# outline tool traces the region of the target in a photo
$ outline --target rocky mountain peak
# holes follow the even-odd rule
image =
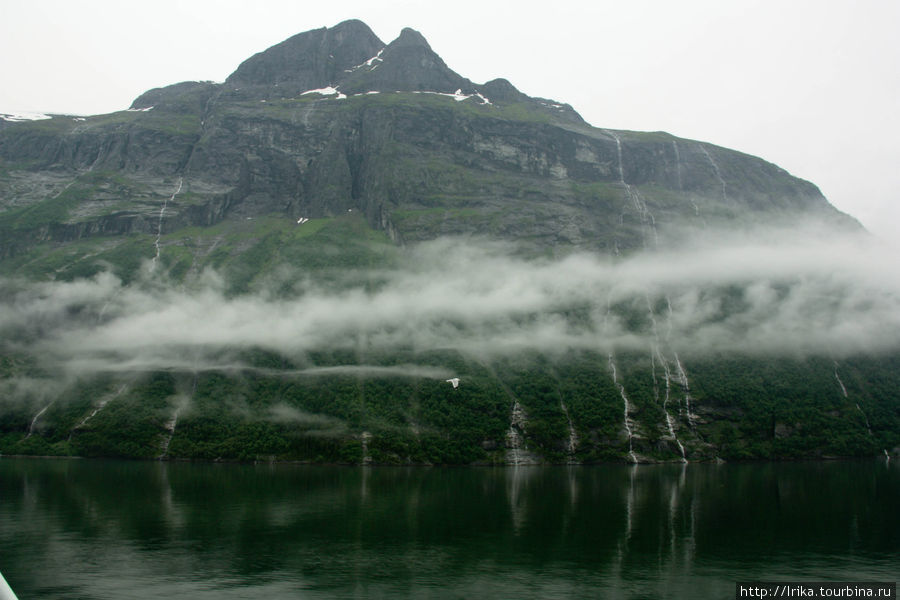
[[[358,37],[377,37],[368,26],[363,21],[356,19],[349,19],[339,23],[330,29],[326,28],[322,28],[329,32],[337,42],[343,42],[345,38],[357,36]]]
[[[430,45],[421,33],[411,28],[407,27],[401,30],[401,32],[397,39],[390,44],[396,47],[409,46],[421,46],[431,51]]]
[[[422,34],[412,28],[404,28],[398,37],[384,48],[375,59],[354,70],[341,85],[341,89],[347,93],[371,91],[427,91],[450,93],[461,90],[465,93],[474,93],[475,87],[472,82],[456,73],[447,66],[438,54],[434,52]]]
[[[233,97],[269,99],[295,97],[314,90],[335,89],[346,95],[372,92],[434,92],[448,94],[459,92],[469,96],[479,93],[502,102],[519,102],[531,100],[502,78],[480,86],[453,71],[431,47],[423,34],[413,28],[405,27],[396,39],[386,45],[361,20],[351,19],[329,28],[322,28],[300,33],[244,61],[226,80],[227,94]],[[144,104],[149,104],[150,97],[142,99]],[[576,114],[573,120],[582,122]]]
[[[244,61],[226,80],[226,84],[233,86],[281,87],[280,93],[298,93],[331,85],[347,71],[369,59],[384,47],[384,43],[361,20],[347,20],[331,28],[323,28],[300,33]]]

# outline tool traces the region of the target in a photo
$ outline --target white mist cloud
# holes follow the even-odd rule
[[[406,267],[380,274],[381,283],[372,291],[358,287],[335,291],[307,285],[297,297],[281,298],[266,294],[227,297],[210,274],[188,291],[150,281],[125,287],[109,273],[78,282],[27,284],[7,281],[0,283],[0,331],[7,349],[38,355],[46,368],[73,375],[86,372],[168,370],[250,370],[238,357],[240,352],[254,347],[282,354],[304,367],[278,372],[292,377],[342,373],[444,379],[454,375],[450,370],[422,365],[310,365],[305,357],[310,350],[353,350],[363,364],[380,353],[450,349],[481,356],[500,356],[530,350],[552,353],[573,349],[647,349],[652,343],[664,343],[683,355],[723,352],[835,356],[900,349],[900,269],[895,258],[868,237],[812,229],[711,234],[673,249],[648,252],[620,260],[580,253],[560,259],[524,259],[502,244],[443,239],[411,248]]]

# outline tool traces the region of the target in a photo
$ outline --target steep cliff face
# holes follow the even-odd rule
[[[815,328],[837,331],[843,315],[826,310],[865,304],[833,282],[811,289],[794,271],[743,275],[739,266],[704,280],[668,257],[676,242],[727,226],[733,232],[773,223],[792,231],[813,220],[843,231],[861,228],[830,205],[816,187],[757,157],[663,133],[593,128],[565,103],[526,96],[503,78],[478,85],[453,72],[412,28],[387,45],[358,20],[349,22],[300,34],[246,60],[224,83],[186,82],[144,92],[127,111],[90,117],[59,116],[0,127],[0,273],[20,281],[0,280],[0,309],[23,316],[0,321],[6,342],[0,355],[0,451],[9,452],[251,460],[263,455],[303,461],[417,463],[650,461],[872,454],[900,445],[896,356],[839,355],[823,346],[760,344],[751,325],[762,319],[764,331],[792,331],[807,312]],[[630,270],[646,249],[661,262],[633,279]],[[513,258],[497,259],[486,240],[500,241]]]

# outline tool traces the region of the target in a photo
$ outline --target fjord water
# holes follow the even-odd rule
[[[896,461],[757,464],[483,468],[367,468],[278,465],[203,464],[0,458],[0,569],[21,600],[32,598],[368,598],[372,597],[467,598],[731,598],[736,580],[896,581],[900,572],[900,468]]]

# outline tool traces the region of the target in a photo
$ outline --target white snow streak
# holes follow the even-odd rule
[[[24,112],[19,112],[17,113],[0,113],[0,119],[11,122],[17,122],[51,119],[52,116],[40,113]]]
[[[481,100],[481,105],[490,105],[492,104],[490,100],[479,93],[471,94],[464,94],[461,89],[457,89],[453,94],[434,91],[413,91],[414,94],[429,94],[443,96],[453,98],[455,101],[460,102],[475,97]],[[402,93],[401,91],[396,93]]]
[[[344,72],[351,73],[363,67],[370,67],[370,70],[373,70],[379,66],[373,63],[379,62],[383,62],[381,56],[385,48],[381,48],[376,55],[361,63],[349,69],[345,69]]]
[[[301,96],[306,95],[313,94],[317,94],[325,96],[331,96],[336,95],[336,98],[339,100],[347,98],[347,96],[339,91],[336,87],[329,86],[328,87],[316,89],[308,90],[300,94]]]

